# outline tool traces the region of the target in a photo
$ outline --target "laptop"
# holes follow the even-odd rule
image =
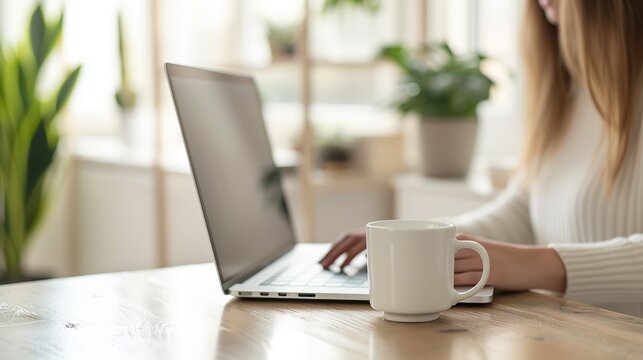
[[[348,269],[343,271],[324,270],[318,262],[330,248],[330,244],[297,243],[278,169],[274,163],[262,115],[261,101],[253,78],[245,75],[211,71],[166,63],[166,70],[176,110],[209,235],[223,291],[237,297],[324,300],[368,300],[368,285],[365,254],[353,261]],[[468,301],[479,303],[491,302],[493,292],[488,287]]]

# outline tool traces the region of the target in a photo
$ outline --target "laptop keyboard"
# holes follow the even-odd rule
[[[260,284],[262,285],[285,286],[331,287],[358,288],[368,288],[367,272],[364,270],[350,276],[342,272],[335,272],[323,269],[320,264],[315,264],[303,269],[299,268],[289,268],[282,271]]]

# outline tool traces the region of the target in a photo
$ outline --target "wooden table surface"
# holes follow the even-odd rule
[[[307,359],[357,359],[364,358],[387,359],[429,358],[442,359],[594,359],[643,358],[643,319],[624,315],[534,292],[498,295],[491,305],[459,305],[446,312],[435,322],[412,324],[388,322],[366,303],[253,300],[239,300],[222,294],[213,264],[205,264],[145,271],[105,274],[0,286],[0,359],[210,359],[219,358],[242,359]]]

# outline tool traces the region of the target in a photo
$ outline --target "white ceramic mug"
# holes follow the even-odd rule
[[[426,220],[387,220],[372,222],[366,225],[368,264],[369,290],[370,303],[374,309],[382,311],[385,319],[394,321],[409,322],[433,321],[439,317],[439,312],[447,310],[458,302],[474,295],[485,286],[489,276],[490,266],[488,255],[483,246],[476,242],[456,240],[456,227],[450,223]],[[457,292],[453,286],[454,262],[455,253],[462,248],[468,248],[477,252],[482,257],[483,269],[481,280],[472,288],[464,292]]]

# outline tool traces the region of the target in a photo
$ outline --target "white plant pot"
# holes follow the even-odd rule
[[[420,170],[423,175],[433,177],[448,177],[453,178],[467,176],[475,148],[478,124],[475,118],[451,118],[447,119],[425,118],[420,121],[419,132],[420,164]]]
[[[135,110],[122,110],[121,113],[120,130],[120,134],[121,140],[124,146],[128,147],[132,147],[136,144],[137,136],[137,132],[139,128],[139,120]]]

